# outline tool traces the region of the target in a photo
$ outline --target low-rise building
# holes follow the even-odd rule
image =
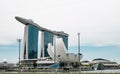
[[[0,65],[0,70],[6,70],[4,71],[8,70],[12,70],[16,68],[16,65],[13,63],[9,63],[5,61],[3,62],[1,62]]]
[[[120,64],[119,64],[116,62],[105,59],[99,58],[95,59],[91,60],[93,61],[84,61],[80,62],[82,63],[81,69],[86,70],[102,70],[115,69],[120,69]]]

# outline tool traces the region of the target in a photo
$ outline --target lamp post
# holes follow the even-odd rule
[[[78,60],[79,66],[79,74],[80,74],[80,33],[78,33],[78,58],[79,62]]]
[[[23,39],[17,39],[17,40],[19,44],[19,72],[20,70],[20,52],[21,40]]]
[[[54,63],[56,63],[56,40],[57,36],[55,34],[54,36]]]

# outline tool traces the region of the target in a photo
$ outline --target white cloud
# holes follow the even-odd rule
[[[119,6],[120,2],[119,0],[99,0],[101,1],[95,0],[82,0],[84,1],[78,0],[59,0],[61,1],[53,0],[35,0],[37,1],[31,0],[7,0],[3,0],[2,2],[1,0],[0,7],[1,11],[0,18],[0,44],[8,44],[13,43],[17,40],[15,39],[23,36],[23,34],[24,26],[20,23],[15,20],[14,18],[16,15],[19,16],[32,19],[41,26],[48,28],[48,29],[61,31],[62,30],[70,35],[69,38],[69,45],[73,45],[77,44],[77,33],[80,32],[81,32],[81,44],[84,45],[120,45],[120,34],[119,36],[120,29],[119,31],[120,24],[120,20],[119,22],[120,16],[120,4]]]

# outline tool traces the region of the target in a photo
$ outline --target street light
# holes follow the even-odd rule
[[[79,64],[79,74],[80,72],[80,33],[78,33],[78,58],[79,62],[78,60]]]
[[[20,52],[21,40],[23,39],[17,39],[17,40],[19,44],[19,72],[20,70]]]
[[[56,63],[56,40],[57,36],[54,35],[54,63]]]

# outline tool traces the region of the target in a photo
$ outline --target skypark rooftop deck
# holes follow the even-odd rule
[[[64,31],[58,31],[60,32],[56,31],[58,32],[50,30],[42,27],[35,23],[30,19],[27,19],[16,16],[15,19],[20,22],[26,25],[32,25],[36,26],[39,30],[43,31],[47,31],[52,33],[56,35],[60,35],[69,36],[68,34],[63,32]]]

